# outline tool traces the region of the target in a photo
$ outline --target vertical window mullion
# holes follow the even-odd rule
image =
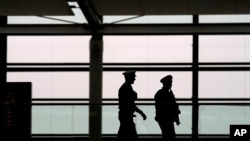
[[[196,33],[194,33],[193,36],[193,82],[192,86],[193,90],[192,101],[193,104],[192,109],[192,137],[194,141],[198,140],[198,118],[199,120],[198,113],[199,109],[198,102],[198,67],[199,59],[198,55],[199,49],[198,51],[199,45],[199,35]],[[199,19],[198,15],[193,15],[193,24],[198,24],[199,20]]]
[[[5,85],[6,81],[7,77],[6,78],[7,72],[6,74],[7,68],[7,35],[3,34],[0,34],[0,84],[2,87],[4,83]],[[7,16],[0,16],[0,25],[6,25],[7,23]]]

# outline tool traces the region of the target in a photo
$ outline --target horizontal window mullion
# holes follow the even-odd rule
[[[52,68],[48,67],[50,68],[7,68],[7,72],[40,72],[55,71],[60,71],[58,72],[63,71],[89,71],[89,68],[80,67],[76,68],[64,68],[66,67],[60,68],[61,67],[56,68]]]

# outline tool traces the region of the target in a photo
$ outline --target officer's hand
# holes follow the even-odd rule
[[[143,116],[143,120],[146,120],[147,116],[142,112],[141,113],[142,118]]]
[[[177,120],[176,123],[177,127],[178,126],[181,124],[179,120]]]

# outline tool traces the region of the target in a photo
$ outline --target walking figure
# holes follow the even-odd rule
[[[175,97],[171,89],[172,85],[172,81],[173,77],[171,75],[167,75],[167,76],[161,79],[160,81],[163,85],[163,86],[155,95],[155,101],[156,115],[155,119],[158,123],[161,129],[162,133],[162,137],[163,141],[175,141],[176,137],[174,136],[176,135],[175,132],[174,123],[175,121],[178,126],[180,123],[179,116],[180,112],[178,104],[177,105]]]
[[[118,100],[119,98],[119,113],[118,118],[120,122],[120,126],[119,128],[117,140],[120,141],[138,141],[138,138],[136,129],[135,124],[133,120],[133,117],[135,117],[134,113],[136,112],[140,114],[143,118],[143,120],[146,120],[146,116],[143,112],[143,111],[138,108],[135,103],[135,101],[137,98],[137,94],[133,89],[131,85],[134,84],[135,78],[136,77],[135,72],[137,71],[127,71],[123,73],[123,74],[125,78],[125,81],[120,88],[119,91]]]

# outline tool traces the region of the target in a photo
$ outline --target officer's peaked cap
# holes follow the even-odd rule
[[[168,75],[164,77],[159,81],[162,83],[167,82],[171,82],[173,77],[171,76],[173,75]]]
[[[137,71],[133,70],[128,70],[130,71],[126,71],[122,74],[125,76],[135,77],[136,76],[135,73]]]

